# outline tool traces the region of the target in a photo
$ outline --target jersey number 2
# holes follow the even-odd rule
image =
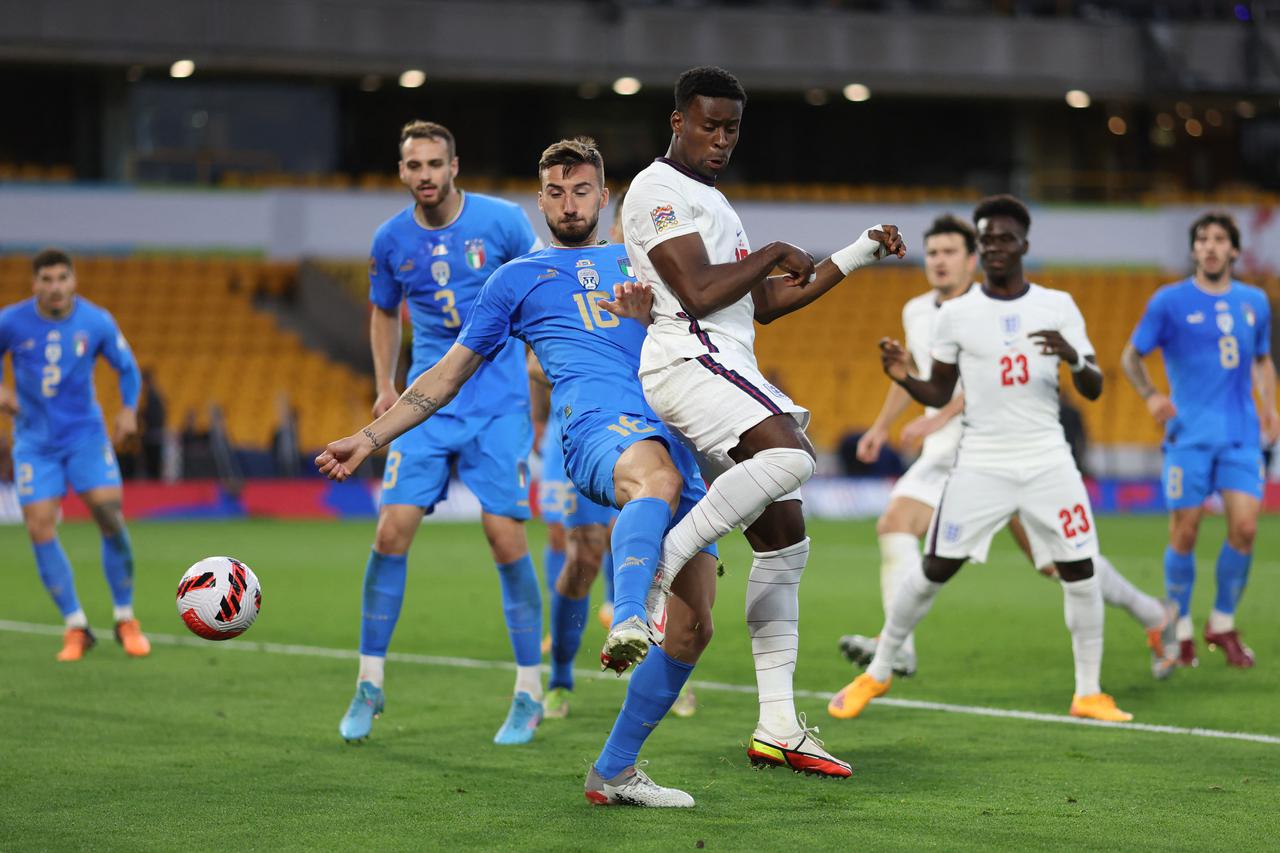
[[[1025,355],[1020,354],[1011,357],[1007,355],[1000,358],[1001,374],[1001,386],[1011,386],[1015,384],[1027,384],[1029,380],[1029,368],[1028,361]]]

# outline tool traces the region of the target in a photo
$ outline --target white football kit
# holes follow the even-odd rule
[[[1031,284],[1021,296],[1011,299],[994,298],[976,286],[965,295],[944,303],[936,318],[932,358],[957,365],[964,384],[965,406],[955,464],[939,499],[927,539],[927,554],[984,561],[993,535],[1017,512],[1037,549],[1056,562],[1070,562],[1098,556],[1098,541],[1089,498],[1059,421],[1059,357],[1043,354],[1030,332],[1057,330],[1082,358],[1094,354],[1081,313],[1069,294]]]
[[[637,279],[652,285],[654,293],[653,320],[643,347],[639,374],[647,401],[659,417],[687,439],[699,453],[710,477],[734,465],[728,453],[739,444],[742,434],[772,415],[791,414],[803,429],[810,414],[762,376],[754,352],[754,302],[749,294],[732,304],[698,319],[688,316],[675,293],[659,276],[647,254],[658,244],[680,235],[699,234],[711,264],[736,263],[751,252],[740,218],[714,184],[666,158],[660,158],[637,175],[628,189],[622,212],[624,239]]]

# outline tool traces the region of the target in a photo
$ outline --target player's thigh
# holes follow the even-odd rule
[[[477,497],[485,513],[521,522],[530,519],[528,456],[532,445],[532,428],[527,413],[515,413],[484,419],[470,419],[471,438],[460,450],[457,457],[457,475]]]
[[[877,533],[881,535],[892,533],[906,533],[920,538],[926,533],[951,469],[951,462],[921,455],[895,483],[891,492],[888,506],[877,522]]]
[[[1213,489],[1212,478],[1214,455],[1210,449],[1191,447],[1165,449],[1161,477],[1162,487],[1167,509],[1173,511],[1200,507]]]
[[[686,564],[673,583],[671,596],[668,603],[668,617],[664,650],[668,655],[687,663],[695,663],[710,641],[713,634],[712,610],[715,602],[717,562],[715,557],[704,551],[697,555]]]
[[[466,440],[460,423],[454,418],[444,416],[431,419],[394,440],[388,449],[379,502],[381,506],[410,506],[428,512],[447,495],[452,461],[460,446]]]
[[[1019,489],[1018,512],[1030,538],[1044,545],[1044,557],[1056,564],[1072,563],[1098,556],[1098,537],[1088,493],[1079,471],[1070,462],[1025,475]]]
[[[65,459],[59,454],[47,452],[38,452],[27,449],[14,449],[13,454],[15,487],[20,505],[24,506],[39,502],[62,499],[66,491],[66,474]]]
[[[993,536],[1017,509],[1016,475],[982,470],[957,468],[949,475],[926,536],[926,555],[951,560],[969,560],[985,562]]]
[[[809,413],[763,377],[753,359],[716,352],[644,375],[642,381],[647,401],[661,419],[718,467],[727,468],[735,461],[731,454],[743,441],[744,436],[758,426],[763,428],[738,454],[741,460],[766,447],[799,447],[813,452],[802,432],[809,419]]]
[[[52,540],[56,537],[60,511],[60,498],[45,498],[20,504],[24,521],[29,537],[34,544],[43,544]]]
[[[122,483],[121,473],[115,453],[110,441],[104,433],[84,439],[71,448],[66,458],[66,475],[70,486],[78,494],[82,496],[89,492],[104,488],[119,488]]]
[[[678,479],[671,462],[668,448],[677,442],[663,424],[650,415],[597,410],[573,414],[564,427],[565,471],[582,494],[602,506],[621,507],[628,501],[641,497],[658,497],[673,504],[678,488]]]
[[[499,565],[505,565],[521,559],[529,553],[527,538],[524,522],[506,515],[482,512],[481,518],[482,526],[494,560]]]

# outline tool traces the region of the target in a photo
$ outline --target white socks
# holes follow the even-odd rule
[[[1158,628],[1162,626],[1166,615],[1164,606],[1158,599],[1141,591],[1119,573],[1112,563],[1104,556],[1099,555],[1093,559],[1095,575],[1100,580],[1102,597],[1105,604],[1123,608],[1146,629]]]
[[[74,612],[64,616],[64,626],[67,628],[88,628],[87,617],[83,609],[78,609]]]
[[[793,699],[793,683],[798,647],[799,585],[809,554],[809,538],[777,551],[755,553],[747,587],[746,617],[755,665],[760,708],[759,725],[773,735],[785,737],[800,729]]]
[[[894,593],[902,578],[913,572],[917,573],[921,570],[922,558],[919,539],[908,533],[889,533],[878,536],[881,556],[880,575],[880,582],[883,610],[886,619],[890,609]],[[914,653],[914,632],[909,632],[901,646],[909,653]]]
[[[668,589],[676,574],[699,551],[745,523],[750,524],[772,503],[798,490],[815,472],[814,459],[805,451],[788,448],[771,448],[759,452],[753,457],[728,469],[709,486],[707,493],[665,536],[660,564],[664,572],[663,585]]]
[[[541,679],[541,666],[536,664],[529,666],[517,666],[517,672],[515,681],[514,692],[527,692],[533,700],[541,702],[543,697],[543,691]]]
[[[124,621],[128,621],[135,618],[134,612],[131,605],[126,605],[122,606],[117,606],[113,607],[113,620],[118,623]]]
[[[1191,640],[1194,638],[1194,628],[1192,618],[1189,616],[1180,616],[1177,621],[1175,628],[1176,638],[1178,641]]]
[[[1223,613],[1215,609],[1212,609],[1209,616],[1207,626],[1209,630],[1215,633],[1221,633],[1230,631],[1235,629],[1234,615]]]
[[[1071,634],[1075,668],[1075,694],[1080,697],[1101,693],[1100,672],[1103,650],[1103,630],[1104,618],[1100,579],[1096,575],[1083,580],[1061,583],[1064,594],[1064,612],[1066,625]]]
[[[358,682],[369,681],[380,690],[383,686],[384,680],[385,657],[365,655],[361,654],[359,660]]]
[[[876,653],[866,672],[878,682],[884,682],[891,678],[893,661],[908,636],[927,613],[942,585],[931,581],[925,576],[919,562],[914,566],[898,574],[898,584],[890,607],[886,615],[886,621],[880,633]]]

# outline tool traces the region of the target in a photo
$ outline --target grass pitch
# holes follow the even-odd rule
[[[151,634],[186,635],[172,601],[181,572],[199,557],[226,552],[250,563],[263,583],[263,612],[245,642],[299,645],[307,649],[237,650],[215,643],[162,644],[145,660],[128,660],[110,638],[110,608],[93,527],[67,524],[62,535],[101,645],[79,664],[56,664],[57,636],[4,628],[0,640],[0,849],[452,849],[587,850],[921,848],[1273,849],[1280,832],[1280,744],[984,717],[873,704],[859,721],[833,721],[816,695],[798,700],[832,751],[856,765],[854,778],[838,783],[749,768],[744,752],[757,712],[752,693],[702,688],[697,717],[664,721],[643,752],[657,781],[691,791],[698,808],[685,812],[590,808],[581,795],[582,779],[615,717],[625,685],[612,678],[581,678],[568,720],[546,722],[528,747],[497,747],[490,742],[510,703],[510,671],[433,663],[388,662],[387,710],[366,745],[346,746],[336,728],[354,687],[355,661],[315,650],[355,650],[363,568],[372,534],[371,523],[133,523],[138,615]],[[943,592],[919,632],[920,674],[895,683],[891,697],[1065,715],[1072,690],[1072,669],[1059,589],[1038,577],[1003,535],[988,565],[967,567]],[[1202,665],[1159,685],[1151,680],[1142,633],[1126,614],[1108,609],[1104,687],[1143,723],[1280,736],[1279,521],[1264,518],[1251,584],[1238,618],[1261,664],[1251,672],[1232,671],[1201,647]],[[503,662],[510,660],[494,572],[478,525],[427,525],[410,557],[409,590],[392,652]],[[839,633],[876,631],[880,622],[877,549],[870,523],[817,523],[803,595],[798,689],[828,694],[848,681],[852,672],[834,648]],[[741,612],[750,552],[737,535],[722,546],[727,565],[716,608],[717,635],[693,679],[751,687],[754,674]],[[23,530],[0,527],[6,594],[0,598],[0,621],[54,625],[60,620],[39,583]],[[1140,587],[1160,590],[1163,518],[1103,518],[1103,550]],[[1212,599],[1212,572],[1223,523],[1215,519],[1203,530],[1195,613],[1201,625]],[[593,618],[578,662],[589,669],[604,634]],[[542,527],[533,522],[529,534],[540,565]]]

